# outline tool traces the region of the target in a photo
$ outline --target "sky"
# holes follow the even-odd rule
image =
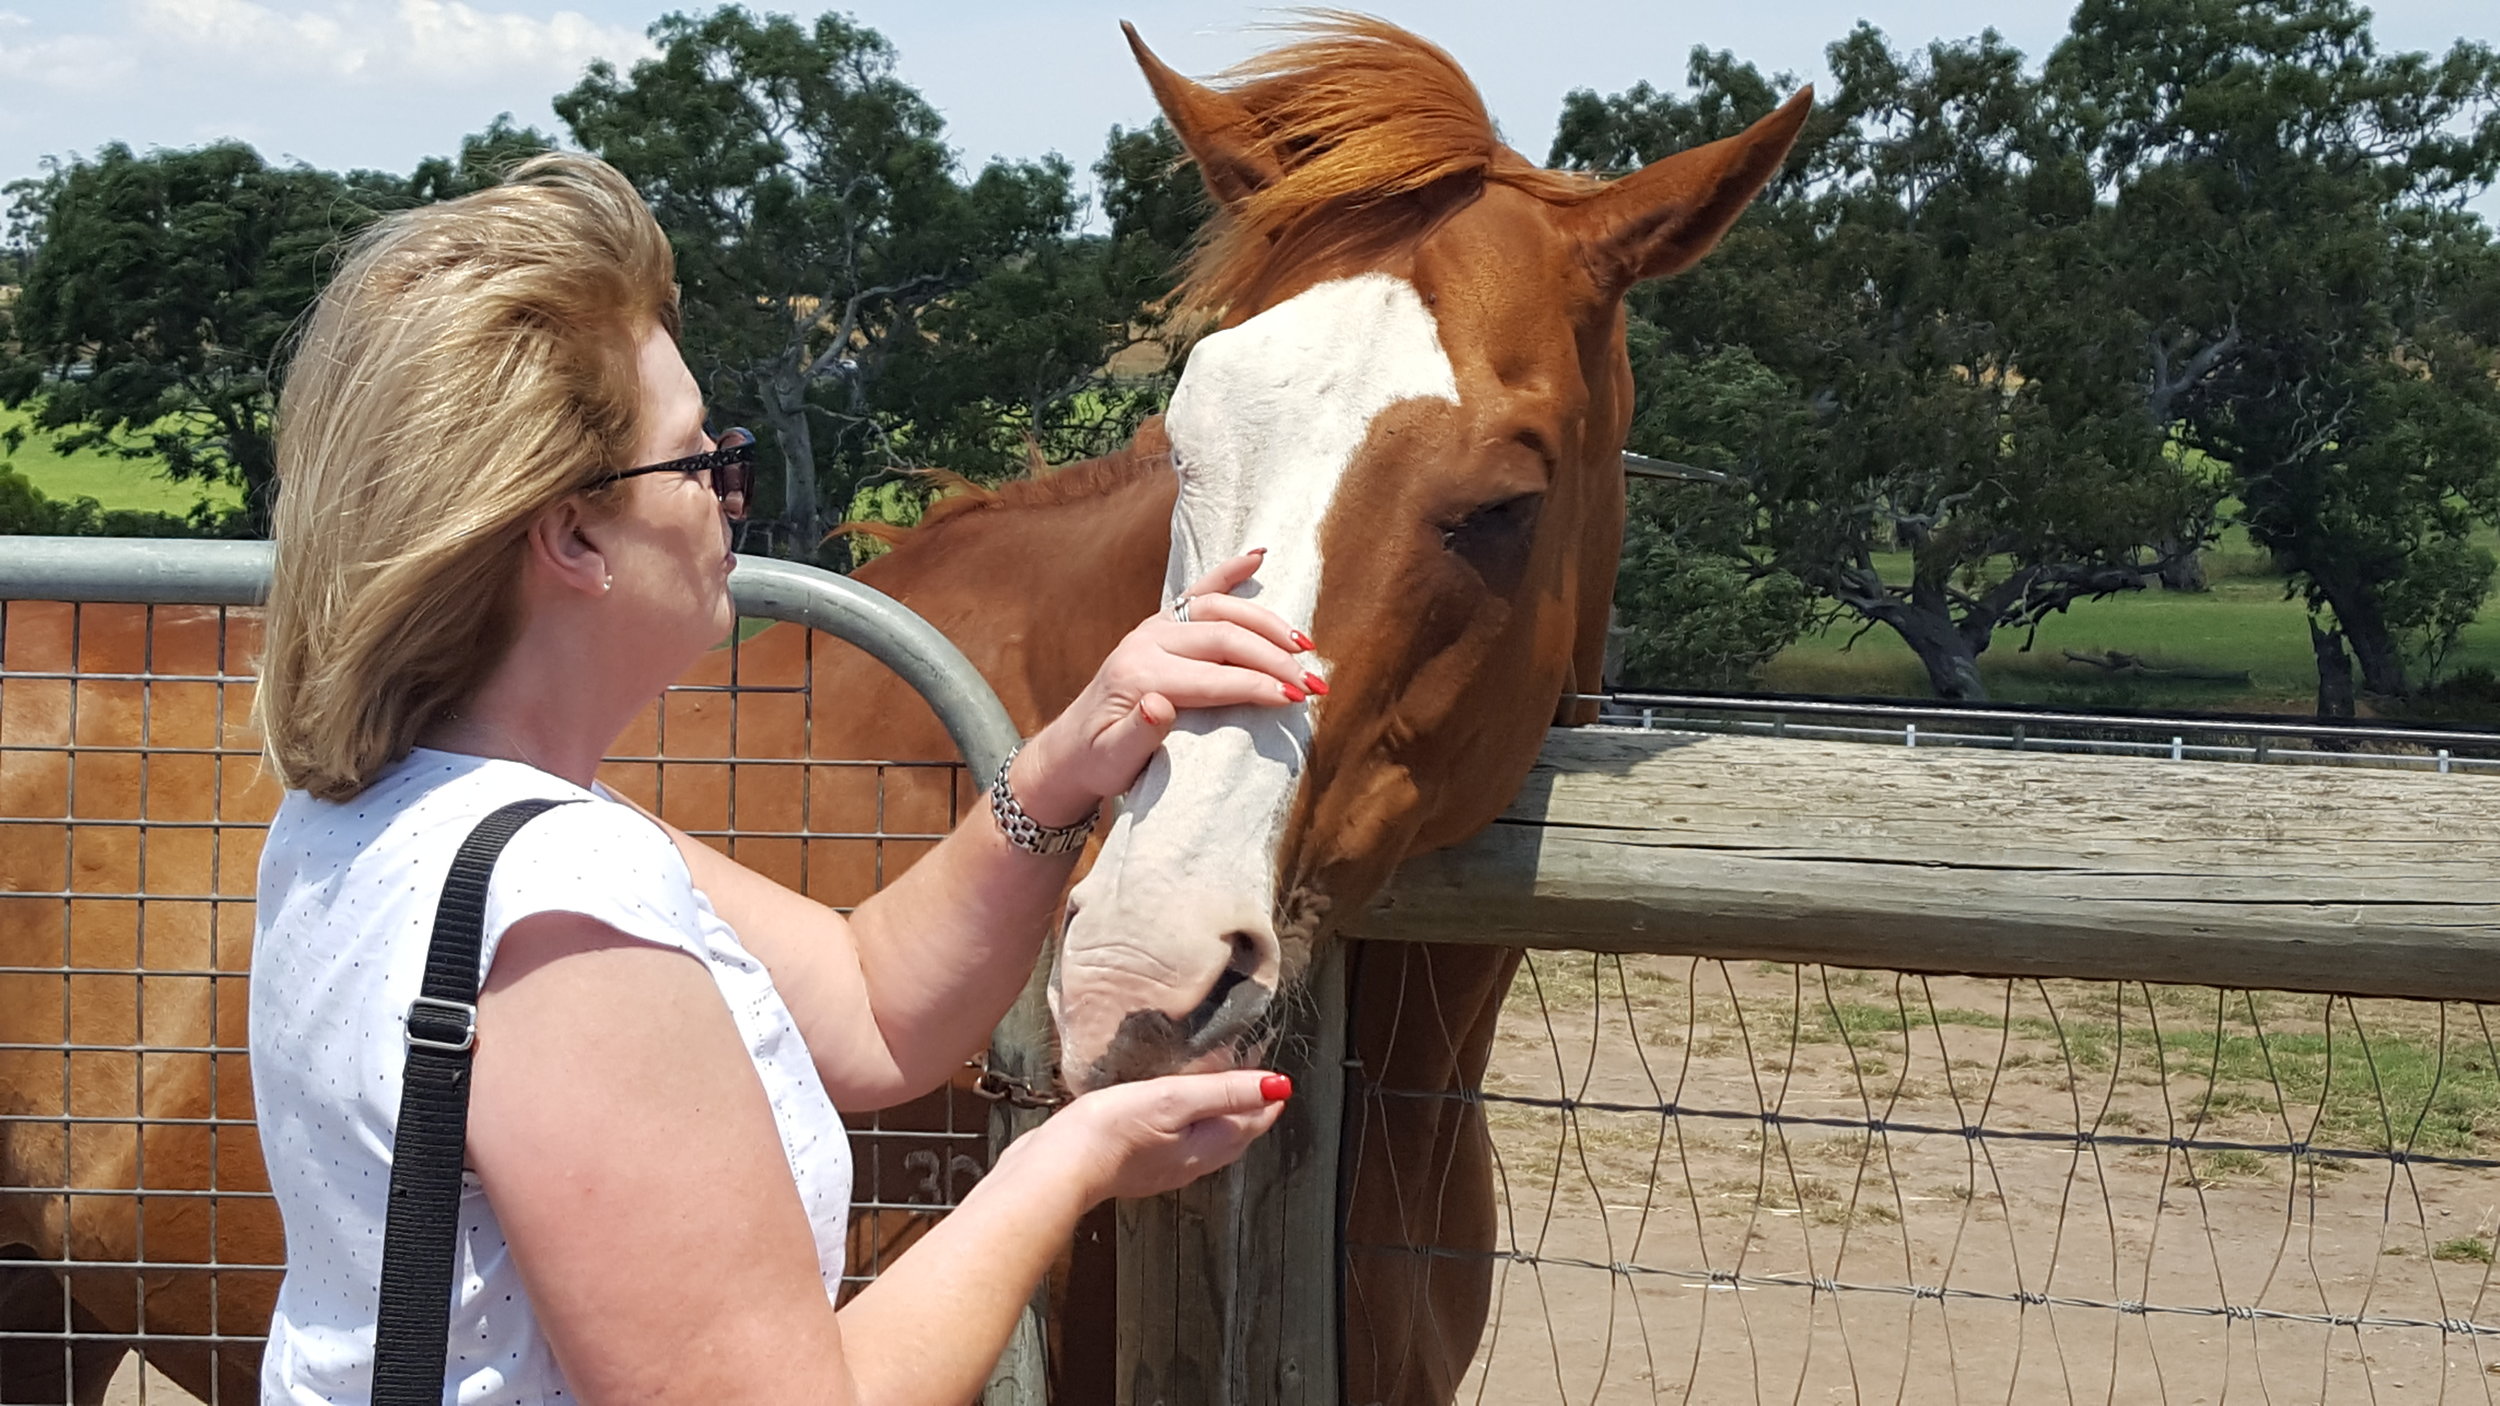
[[[140,150],[239,137],[268,155],[330,168],[408,169],[504,112],[547,131],[561,131],[548,103],[600,56],[624,66],[652,51],[643,31],[671,0],[0,0],[0,184],[119,139]],[[1822,48],[1864,17],[1901,44],[1970,36],[1991,25],[2035,60],[2055,44],[2070,10],[2059,5],[1951,0],[1740,0],[1684,5],[1639,0],[1347,0],[1443,44],[1475,78],[1510,144],[1538,160],[1546,155],[1563,95],[1576,87],[1615,93],[1640,80],[1679,87],[1693,46],[1727,49],[1765,69],[1823,80]],[[860,0],[846,8],[897,45],[900,73],[938,108],[968,169],[994,156],[1029,157],[1057,150],[1083,171],[1099,154],[1110,126],[1144,124],[1154,109],[1117,30],[1130,19],[1164,58],[1185,73],[1206,75],[1268,44],[1283,9],[1228,0]],[[2500,44],[2500,5],[2490,0],[2389,0],[2375,9],[2381,49],[2442,49],[2460,36]],[[750,7],[814,15],[820,6],[761,0]],[[2500,194],[2477,203],[2500,220]]]

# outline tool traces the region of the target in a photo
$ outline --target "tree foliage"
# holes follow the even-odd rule
[[[1755,497],[1728,487],[1749,482],[1767,462],[1801,451],[1816,434],[1810,418],[1779,378],[1741,347],[1689,358],[1665,354],[1657,328],[1643,321],[1632,328],[1633,358],[1652,372],[1642,383],[1629,441],[1638,449],[1721,478],[1719,483],[1638,481],[1630,485],[1626,529],[1616,595],[1617,625],[1623,632],[1622,683],[1639,688],[1743,688],[1761,668],[1825,613],[1804,580],[1773,562],[1758,548],[1766,522]]]
[[[1863,24],[1828,52],[1840,83],[1807,127],[1785,173],[1720,250],[1691,273],[1635,294],[1634,315],[1656,331],[1635,340],[1644,407],[1632,447],[1679,440],[1687,458],[1710,449],[1728,460],[1757,523],[1746,568],[1757,579],[1789,576],[1861,620],[1894,630],[1919,655],[1940,697],[1984,697],[1976,661],[1999,630],[2025,628],[2081,599],[2138,588],[2164,555],[2203,538],[2215,493],[2173,457],[2135,389],[2082,351],[2106,341],[2111,311],[2092,249],[2097,209],[2084,161],[2038,113],[2036,82],[1996,35],[1903,55]],[[1687,97],[1640,87],[1607,100],[1582,92],[1568,99],[1554,162],[1601,170],[1628,167],[1741,129],[1795,87],[1721,53],[1695,52]],[[1676,402],[1694,398],[1718,408],[1696,415]]]
[[[2492,587],[2493,559],[2467,539],[2500,511],[2500,251],[2462,202],[2500,176],[2500,55],[2463,41],[2441,56],[2378,53],[2363,9],[2347,0],[2086,0],[2047,69],[2047,93],[2111,202],[2106,260],[2141,327],[2137,373],[2178,437],[2228,467],[2251,537],[2293,572],[2293,590],[2307,600],[2321,667],[2323,711],[2349,713],[2351,662],[2367,691],[2394,698],[2410,690],[2414,664],[2434,669]]]
[[[534,128],[517,126],[508,112],[497,115],[484,130],[464,137],[456,155],[423,159],[405,184],[404,203],[425,204],[469,194],[499,183],[510,171],[531,157],[555,148],[554,139]]]
[[[2311,610],[2328,710],[2349,712],[2351,663],[2373,693],[2402,695],[2410,665],[2436,667],[2492,587],[2493,561],[2469,536],[2500,513],[2500,250],[2462,203],[2500,174],[2500,64],[2486,47],[2462,43],[2443,56],[2377,54],[2362,10],[2346,0],[2090,0],[2040,73],[1992,34],[1904,54],[1863,24],[1828,50],[1838,89],[1816,114],[1783,177],[1710,262],[1635,298],[1644,435],[1729,453],[1759,520],[1734,558],[1758,581],[1789,573],[1838,609],[1901,634],[1943,697],[1981,697],[1976,661],[2000,630],[2028,627],[2077,600],[2171,579],[2235,501],[2251,536],[2285,565]],[[1694,53],[1687,94],[1572,95],[1556,142],[1556,163],[1614,170],[1738,130],[1792,87],[1724,54]],[[1676,398],[1722,406],[1675,433]]]
[[[849,502],[855,485],[876,472],[932,464],[992,477],[1081,432],[1100,405],[1084,396],[1136,311],[1115,294],[1101,242],[1072,238],[1082,213],[1065,160],[997,161],[961,179],[936,112],[894,73],[894,50],[877,32],[836,14],[809,23],[727,7],[702,16],[670,15],[650,31],[661,52],[622,75],[602,62],[555,105],[579,142],[636,181],[675,243],[686,300],[686,343],[717,407],[758,418],[778,453],[785,525],[799,551],[811,551],[821,532],[823,502]]]
[[[266,163],[246,145],[225,143],[194,150],[138,155],[122,144],[9,188],[27,265],[25,281],[0,326],[0,405],[35,404],[34,429],[53,434],[64,450],[94,448],[160,464],[174,477],[240,483],[252,522],[265,523],[274,471],[274,371],[282,342],[327,275],[336,239],[372,216],[383,182]]]
[[[1212,211],[1212,203],[1194,165],[1190,165],[1177,135],[1159,115],[1143,128],[1111,128],[1103,155],[1093,167],[1103,212],[1110,226],[1109,276],[1113,290],[1159,329],[1161,308],[1176,288],[1182,263]]]
[[[512,125],[507,114],[464,141],[457,157],[428,159],[409,179],[369,170],[338,174],[299,165],[272,165],[243,143],[137,154],[120,144],[10,187],[12,243],[26,270],[18,298],[0,310],[0,404],[35,406],[31,427],[67,452],[93,448],[158,467],[173,477],[233,483],[244,489],[243,527],[265,532],[275,472],[274,426],[277,386],[288,339],[333,269],[343,241],[382,213],[480,188],[550,143],[541,133]],[[198,531],[221,531],[213,516],[198,518]],[[160,524],[129,535],[165,535]]]

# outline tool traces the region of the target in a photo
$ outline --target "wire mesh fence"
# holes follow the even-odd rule
[[[1530,953],[1508,999],[1482,1087],[1451,1092],[1352,1084],[1356,1119],[1382,1120],[1421,1103],[1480,1112],[1496,1170],[1495,1224],[1474,1245],[1349,1243],[1347,1253],[1490,1262],[1493,1307],[1458,1399],[1497,1402],[2200,1402],[2487,1401],[2500,1392],[2500,1301],[2491,1267],[2500,1203],[2500,1057],[2488,1007],[2131,983],[1978,979],[1670,958]]]
[[[258,612],[205,606],[84,605],[20,600],[0,605],[0,1401],[255,1401],[259,1349],[283,1260],[283,1242],[260,1162],[245,1055],[245,987],[259,846],[279,793],[262,775],[249,718]],[[711,654],[628,732],[602,778],[616,790],[776,879],[843,907],[860,901],[948,831],[961,812],[960,763],[822,759],[810,676],[832,641],[798,626],[751,623],[740,642]],[[986,1169],[987,1106],[952,1091],[887,1114],[853,1120],[856,1179],[849,1283],[866,1283]]]

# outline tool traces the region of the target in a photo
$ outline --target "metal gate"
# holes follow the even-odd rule
[[[0,1175],[0,1401],[249,1401],[283,1254],[277,1219],[260,1162],[244,1049],[245,986],[258,852],[278,791],[263,775],[248,719],[269,548],[259,543],[0,538]],[[958,820],[964,764],[985,775],[1015,742],[1014,727],[977,671],[934,629],[892,600],[844,578],[788,563],[742,557],[731,583],[741,617],[779,622],[709,654],[629,731],[601,776],[614,788],[772,877],[805,891],[879,886]],[[953,1204],[1015,1129],[974,1102],[952,1098],[907,1118],[858,1120],[852,1271],[860,1282],[874,1275],[920,1217]],[[816,706],[808,681],[830,634],[892,667],[932,705],[962,761],[825,760],[809,756]],[[991,1062],[1019,1075],[1037,1072],[1043,1016],[1034,992],[1002,1028]],[[1026,1322],[990,1399],[1037,1400],[1039,1323]]]

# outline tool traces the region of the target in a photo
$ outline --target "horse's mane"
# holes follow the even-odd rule
[[[1288,267],[1384,252],[1420,235],[1441,214],[1490,183],[1506,184],[1557,204],[1583,201],[1604,188],[1595,178],[1541,169],[1502,143],[1473,83],[1445,50],[1384,20],[1337,11],[1316,11],[1291,30],[1304,37],[1227,70],[1216,84],[1246,108],[1282,170],[1281,176],[1216,214],[1190,258],[1177,299],[1179,311],[1217,317]],[[1438,187],[1452,199],[1411,199]]]
[[[987,486],[948,470],[932,468],[918,471],[920,477],[940,493],[913,528],[866,522],[848,522],[835,529],[836,534],[867,536],[893,546],[959,519],[996,510],[1060,506],[1099,498],[1150,472],[1169,473],[1170,445],[1158,414],[1142,422],[1128,444],[1110,454],[1052,469],[1035,456],[1025,477]]]

